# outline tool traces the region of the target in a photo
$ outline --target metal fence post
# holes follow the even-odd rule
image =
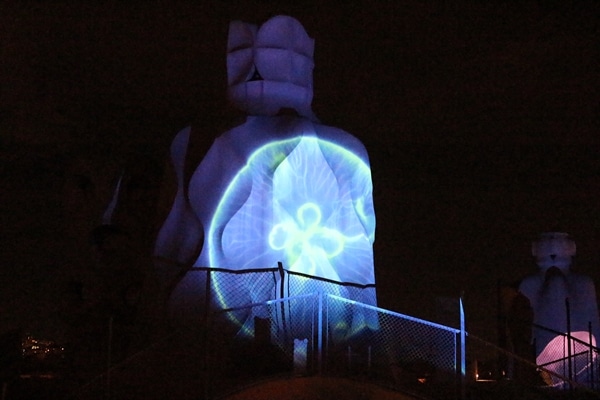
[[[572,383],[573,377],[572,354],[572,350],[571,346],[572,342],[571,322],[570,313],[570,305],[568,297],[565,300],[567,324],[567,341],[568,363],[568,371],[569,385],[569,389],[571,392],[573,388]]]
[[[204,377],[205,381],[204,386],[204,399],[210,399],[212,391],[213,373],[210,367],[211,355],[213,342],[212,329],[212,306],[211,302],[212,296],[212,269],[209,268],[206,272],[205,304],[203,320],[202,322],[204,325],[202,331],[204,335],[203,348],[204,364],[202,367],[204,370]]]
[[[594,376],[594,370],[595,366],[594,357],[593,350],[594,352],[592,329],[592,323],[590,320],[588,323],[588,328],[589,352],[589,380],[592,391],[595,387]]]
[[[459,377],[460,383],[460,398],[463,400],[466,398],[465,382],[466,366],[466,341],[465,320],[463,302],[463,298],[462,293],[459,299],[460,317],[460,373]]]
[[[281,299],[285,298],[285,279],[286,277],[282,262],[279,261],[277,264],[278,266],[278,270],[280,277],[279,298]],[[288,332],[286,320],[285,307],[285,303],[281,301],[280,305],[281,311],[281,320],[282,320],[284,335],[285,333],[287,339]]]
[[[322,374],[323,350],[323,292],[318,292],[318,312],[317,335],[317,341],[318,363],[318,375],[321,376]]]
[[[111,376],[112,358],[113,336],[113,316],[111,315],[109,319],[108,326],[108,346],[107,355],[106,378],[106,384],[105,393],[106,399],[111,399]]]

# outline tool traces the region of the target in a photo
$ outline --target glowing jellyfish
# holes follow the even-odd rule
[[[273,141],[255,150],[224,191],[210,222],[203,251],[197,262],[196,266],[212,266],[240,271],[271,267],[281,261],[287,270],[340,283],[374,284],[372,246],[375,224],[371,194],[372,190],[369,165],[354,153],[332,142],[318,138],[312,133],[284,140]],[[220,308],[227,308],[239,304],[241,298],[255,302],[260,300],[259,291],[265,299],[278,297],[278,292],[274,286],[268,294],[264,287],[256,287],[252,278],[237,275],[224,281],[214,279],[215,301]],[[295,289],[285,292],[291,295],[304,293],[320,288],[313,279],[297,278]],[[339,295],[346,295],[344,287],[329,286],[328,292]],[[232,278],[238,290],[231,294]],[[197,175],[199,181],[211,174]],[[374,298],[368,296],[370,304],[374,304]],[[193,187],[199,184],[195,177]]]
[[[281,261],[290,270],[340,282],[374,283],[372,263],[372,237],[374,218],[363,220],[359,217],[370,213],[365,207],[372,207],[370,200],[370,171],[368,165],[348,151],[332,143],[312,137],[305,137],[271,143],[257,150],[246,165],[231,182],[224,195],[211,222],[207,239],[209,254],[208,265],[239,270],[272,266]],[[353,190],[360,195],[353,199],[347,184],[335,176],[343,177],[345,169],[364,176],[354,177]],[[285,158],[279,157],[291,143],[296,144]],[[238,204],[240,191],[247,194],[242,205]],[[362,182],[363,188],[356,188]]]

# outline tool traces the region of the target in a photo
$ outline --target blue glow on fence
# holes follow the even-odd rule
[[[465,321],[465,317],[462,296],[459,298],[460,316],[460,334],[461,358],[460,362],[461,380],[466,374],[466,338]]]
[[[305,339],[294,339],[294,348],[293,352],[294,368],[294,372],[297,374],[306,374],[306,369],[308,354],[308,339],[304,338]]]
[[[458,334],[461,332],[460,329],[453,328],[436,323],[426,320],[414,317],[389,310],[366,304],[358,302],[338,296],[330,294],[327,294],[327,297],[334,299],[337,301],[354,305],[358,305],[362,308],[380,313],[389,315],[400,318],[404,320],[412,321],[423,325],[432,327],[444,331],[450,332],[454,334]]]
[[[340,282],[350,282],[362,284],[374,284],[372,244],[374,239],[375,219],[373,208],[370,168],[367,162],[343,147],[311,135],[270,142],[254,151],[246,163],[229,183],[215,211],[207,232],[207,242],[210,266],[238,270],[274,267],[280,260],[288,270]],[[218,308],[235,306],[225,292],[225,282],[214,280]],[[247,282],[247,287],[251,287],[253,282]]]

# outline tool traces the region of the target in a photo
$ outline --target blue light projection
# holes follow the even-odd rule
[[[339,282],[374,283],[372,260],[372,244],[375,221],[371,198],[370,167],[354,154],[340,146],[312,135],[305,135],[290,139],[272,142],[256,150],[228,186],[213,216],[207,236],[209,265],[241,270],[276,265],[277,261],[282,261],[288,270]],[[214,281],[219,307],[226,308],[230,306],[224,293],[227,284]],[[244,194],[241,206],[239,192]],[[343,178],[353,178],[346,183]]]
[[[354,200],[342,192],[344,187],[334,175],[333,168],[337,170],[348,169],[365,175],[364,180],[370,182],[370,169],[364,162],[350,152],[332,143],[313,137],[303,137],[268,144],[255,151],[246,165],[232,181],[218,206],[208,232],[208,246],[210,250],[209,265],[224,266],[238,270],[257,267],[257,260],[266,260],[262,266],[273,265],[273,261],[282,260],[288,269],[336,281],[355,282],[374,281],[372,267],[365,271],[336,269],[336,264],[353,260],[352,264],[361,264],[361,260],[371,257],[372,238],[374,230],[374,217],[360,219],[370,212],[363,208],[370,202],[363,199],[369,192]],[[226,220],[238,201],[238,192],[248,193],[244,203],[230,220]],[[294,148],[286,158],[282,156],[291,144]]]
[[[296,212],[296,218],[286,218],[286,220],[274,226],[269,235],[269,243],[271,248],[275,250],[283,250],[287,253],[287,258],[291,258],[291,262],[295,263],[305,252],[308,256],[309,266],[308,271],[312,274],[317,274],[317,266],[315,259],[324,257],[330,259],[340,254],[344,247],[344,237],[339,231],[321,226],[322,218],[322,214],[319,206],[313,203],[301,204]]]

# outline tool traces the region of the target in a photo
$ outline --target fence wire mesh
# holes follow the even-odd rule
[[[535,347],[533,343],[528,352],[517,354],[470,334],[467,341],[467,385],[471,398],[486,398],[495,399],[494,393],[517,393],[520,398],[577,399],[599,399],[598,382],[588,381],[592,367],[595,375],[597,368],[597,363],[589,363],[590,351],[597,353],[597,349],[586,346],[584,351],[581,347],[579,353],[573,352],[570,359],[573,372],[578,368],[582,373],[578,375],[568,373],[569,356],[557,358],[547,363],[541,363],[536,358]],[[560,352],[568,353],[566,346],[560,345]]]
[[[536,363],[541,367],[554,373],[544,375],[544,380],[547,385],[555,387],[564,387],[569,381],[577,385],[592,388],[600,387],[598,383],[598,370],[599,366],[598,349],[590,327],[589,331],[566,332],[558,332],[540,325],[534,324],[533,331],[534,342],[533,347],[536,355]]]
[[[597,347],[589,332],[568,335],[538,326],[529,327],[536,337],[545,337],[540,331],[547,331],[553,339],[540,343],[514,343],[500,347],[461,330],[376,307],[375,287],[320,279],[284,270],[281,265],[277,268],[237,271],[197,268],[192,271],[196,287],[202,294],[195,298],[194,318],[158,334],[150,342],[138,341],[134,347],[138,352],[118,355],[122,332],[109,319],[101,340],[95,340],[94,360],[86,359],[70,367],[85,381],[71,382],[70,399],[161,399],[165,398],[212,399],[246,384],[278,376],[315,375],[355,378],[435,398],[453,399],[500,398],[495,393],[516,393],[515,398],[559,398],[600,399],[600,366]],[[553,355],[544,361],[538,357],[545,352]],[[463,335],[467,336],[465,352],[461,341]],[[467,369],[463,375],[462,364],[466,361]]]
[[[442,393],[445,398],[455,398],[456,392],[459,350],[458,343],[458,330],[386,310],[333,295],[326,295],[325,320],[324,327],[327,339],[324,354],[325,365],[324,370],[327,374],[366,377],[374,381],[397,388],[425,394]],[[360,321],[358,326],[368,325],[367,329],[351,330],[357,334],[340,336],[336,330],[332,330],[332,322],[338,319],[340,315]],[[376,321],[370,323],[364,321]]]
[[[208,380],[211,395],[219,393],[257,379],[275,375],[288,375],[293,374],[304,375],[315,368],[316,362],[318,337],[318,299],[316,295],[310,294],[291,298],[270,300],[266,302],[231,308],[215,312],[211,317],[208,337],[209,343],[206,363],[210,366],[208,372],[210,376]],[[241,329],[237,329],[241,320],[240,315],[244,315],[244,323]],[[292,314],[292,310],[297,310],[299,314]]]
[[[272,374],[293,374],[300,375],[321,374],[335,376],[361,376],[385,385],[416,391],[429,392],[437,389],[456,394],[458,356],[458,330],[396,313],[327,293],[319,293],[295,296],[242,307],[223,310],[215,313],[210,332],[211,343],[210,368],[211,393],[218,393],[234,384]],[[252,323],[246,323],[244,330],[229,336],[222,334],[227,331],[226,325],[241,313],[252,317]]]
[[[237,271],[197,268],[191,271],[196,286],[203,294],[194,300],[195,319],[185,319],[186,323],[160,337],[157,342],[149,343],[146,349],[123,360],[111,359],[110,349],[106,355],[104,372],[74,391],[73,399],[127,398],[214,398],[245,384],[276,376],[315,375],[357,377],[392,387],[419,392],[431,392],[432,388],[444,386],[455,399],[457,379],[458,330],[392,312],[376,307],[375,285],[360,285],[323,280],[284,270],[281,265],[277,268],[246,271]]]

